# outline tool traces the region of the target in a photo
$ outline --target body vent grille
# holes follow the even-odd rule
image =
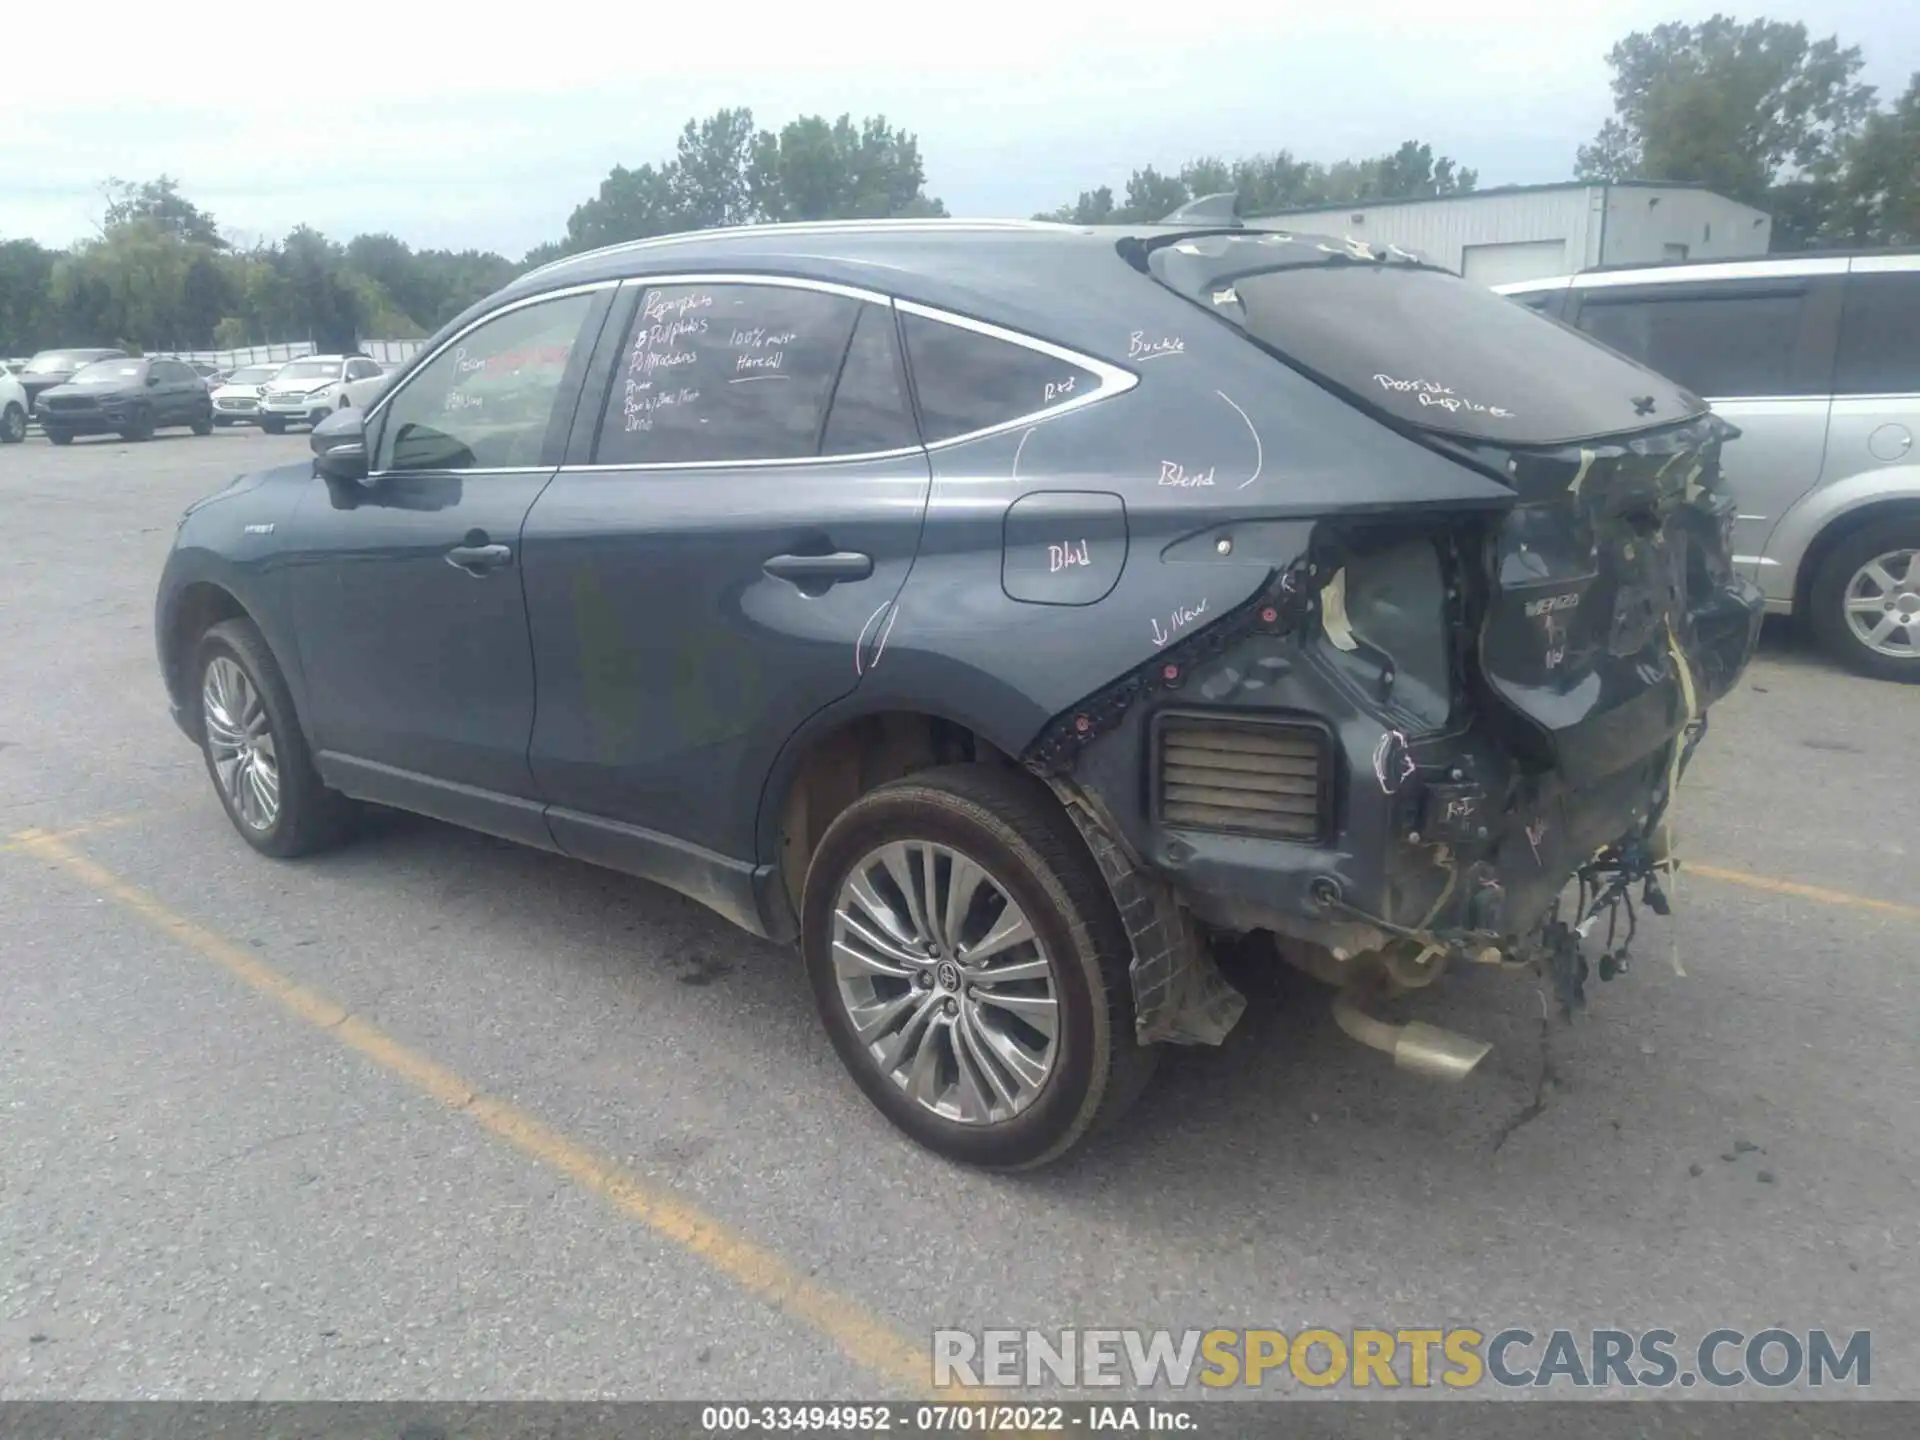
[[[1324,731],[1312,725],[1171,714],[1161,717],[1157,735],[1155,798],[1159,818],[1167,825],[1313,842],[1325,836],[1330,808],[1330,741]]]

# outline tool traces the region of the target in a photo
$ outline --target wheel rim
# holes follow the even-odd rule
[[[1920,658],[1920,550],[1908,549],[1887,552],[1865,563],[1854,574],[1845,592],[1844,603],[1848,625],[1855,638],[1870,650],[1884,656],[1906,660]]]
[[[980,1126],[1009,1120],[1034,1104],[1056,1067],[1060,1014],[1053,965],[1027,917],[1002,884],[970,857],[942,844],[906,840],[878,847],[853,867],[835,899],[832,950],[839,998],[863,1048],[885,1076],[924,1109],[953,1121]]]
[[[275,740],[259,692],[241,667],[230,658],[217,655],[208,666],[203,687],[203,716],[209,754],[219,783],[232,810],[248,827],[259,832],[272,828],[280,809],[280,778]]]
[[[24,438],[27,429],[25,414],[16,407],[9,407],[0,419],[0,425],[4,425],[5,436],[10,441],[17,441]]]

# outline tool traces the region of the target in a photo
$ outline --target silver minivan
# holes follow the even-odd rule
[[[1920,458],[1913,441],[1920,424],[1920,253],[1880,252],[1609,269],[1495,287],[1519,302],[1582,331],[1693,389],[1742,432],[1724,451],[1723,466],[1739,506],[1735,562],[1764,591],[1770,612],[1801,616],[1831,655],[1858,671],[1882,678],[1920,682]]]

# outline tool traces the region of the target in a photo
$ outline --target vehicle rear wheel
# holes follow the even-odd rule
[[[242,618],[215,624],[200,640],[192,673],[196,680],[203,753],[217,794],[240,836],[257,851],[278,858],[292,858],[326,848],[345,835],[354,814],[353,802],[322,784],[312,762],[285,680],[267,645],[252,621]]]
[[[70,432],[57,428],[43,425],[44,432],[50,443],[59,446],[63,446],[71,444],[73,436]]]
[[[286,426],[284,420],[277,417],[262,417],[259,423],[266,433],[278,435],[284,433]]]
[[[127,427],[119,432],[123,439],[132,442],[145,442],[154,436],[155,426],[151,411],[142,408],[135,411]]]
[[[25,440],[27,432],[27,416],[25,411],[18,403],[9,403],[0,414],[0,443],[17,444]]]
[[[1808,592],[1814,634],[1833,657],[1861,674],[1883,679],[1920,684],[1920,520],[1919,516],[1871,524],[1838,544],[1822,561]]]
[[[198,436],[210,435],[213,431],[215,423],[214,418],[209,414],[195,419],[191,423],[192,432]]]
[[[1026,776],[969,764],[932,770],[878,788],[857,800],[830,825],[809,866],[803,902],[802,948],[817,1006],[837,1052],[867,1097],[912,1140],[950,1159],[996,1169],[1026,1169],[1057,1159],[1092,1130],[1114,1122],[1147,1086],[1158,1054],[1135,1043],[1126,935],[1107,887],[1078,833],[1050,794]]]

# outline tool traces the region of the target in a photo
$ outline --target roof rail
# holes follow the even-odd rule
[[[762,223],[681,231],[616,243],[556,259],[519,277],[523,280],[588,259],[702,239],[760,234],[824,234],[868,231],[893,232],[992,230],[1035,231],[1072,231],[1085,228],[1061,222],[996,218],[963,219],[951,217],[903,217],[875,219],[853,219]]]

